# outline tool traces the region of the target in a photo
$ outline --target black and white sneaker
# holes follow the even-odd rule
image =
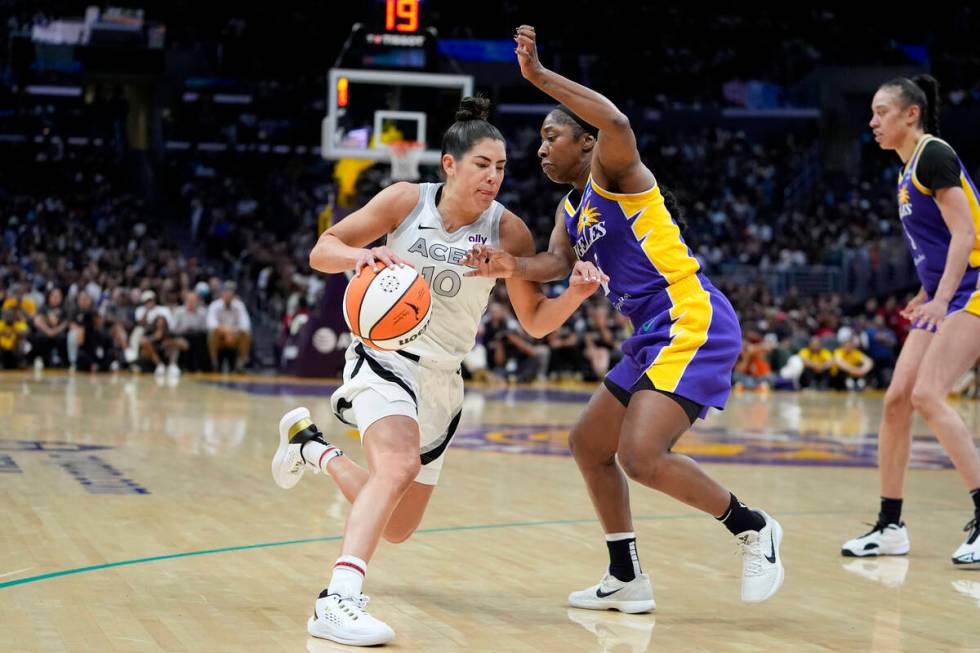
[[[779,523],[765,512],[759,509],[755,511],[765,519],[765,525],[760,531],[746,531],[737,535],[736,538],[743,557],[743,568],[741,588],[741,601],[748,603],[760,603],[772,597],[784,582],[784,569],[780,552],[780,547],[783,536],[783,532]]]
[[[907,528],[904,522],[888,524],[879,522],[872,526],[872,530],[859,537],[849,540],[842,546],[841,555],[848,557],[858,557],[892,555],[907,555],[910,550],[910,542]]]
[[[966,540],[954,553],[952,557],[952,561],[957,567],[968,568],[980,568],[980,520],[974,518],[964,528],[969,534]]]
[[[274,480],[282,489],[290,489],[299,481],[308,466],[315,474],[320,472],[318,461],[306,461],[301,454],[303,445],[312,440],[324,445],[328,451],[337,449],[325,441],[322,434],[310,418],[309,410],[303,406],[289,412],[282,417],[279,426],[279,446],[272,460],[271,469]]]
[[[574,607],[595,610],[616,610],[627,613],[636,613],[647,612],[655,609],[655,605],[652,587],[649,576],[644,573],[637,575],[633,580],[626,582],[622,581],[607,573],[599,583],[584,590],[571,593],[568,598],[569,604]]]

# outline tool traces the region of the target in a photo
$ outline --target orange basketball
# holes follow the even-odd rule
[[[419,337],[427,328],[431,313],[431,299],[429,286],[416,270],[410,267],[388,267],[377,261],[378,271],[374,271],[369,267],[363,268],[360,275],[350,279],[345,293],[343,307],[344,317],[352,334],[368,346],[381,351],[396,351],[408,345]]]

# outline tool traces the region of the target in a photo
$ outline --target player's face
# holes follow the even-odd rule
[[[472,209],[482,213],[489,208],[498,193],[504,177],[506,160],[505,144],[500,140],[485,138],[477,142],[457,161],[447,154],[450,160],[444,162],[447,177],[458,191],[460,196],[466,199]]]
[[[896,149],[901,146],[911,126],[916,123],[916,119],[911,113],[912,106],[903,108],[899,95],[893,88],[883,87],[876,92],[872,102],[872,118],[869,125],[873,132],[876,141],[882,149]]]
[[[562,184],[573,183],[577,178],[585,153],[582,147],[581,140],[574,137],[574,131],[571,124],[557,121],[553,118],[553,114],[549,114],[543,122],[540,133],[542,141],[538,151],[538,155],[541,161],[542,170],[551,181]]]

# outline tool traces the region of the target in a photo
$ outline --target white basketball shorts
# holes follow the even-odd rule
[[[331,406],[336,416],[343,422],[358,429],[362,439],[369,426],[382,418],[395,415],[410,417],[418,423],[420,432],[420,453],[422,468],[415,480],[421,484],[433,485],[437,483],[446,453],[460,420],[463,401],[463,383],[458,363],[436,363],[405,353],[376,351],[355,340],[347,349],[342,385],[331,396]]]

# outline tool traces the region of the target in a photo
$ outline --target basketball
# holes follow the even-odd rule
[[[346,289],[343,304],[344,318],[352,334],[369,347],[384,351],[394,351],[403,348],[419,337],[426,330],[431,314],[431,299],[429,287],[424,278],[412,267],[388,267],[379,261],[377,272],[366,266],[358,276],[352,277]]]

